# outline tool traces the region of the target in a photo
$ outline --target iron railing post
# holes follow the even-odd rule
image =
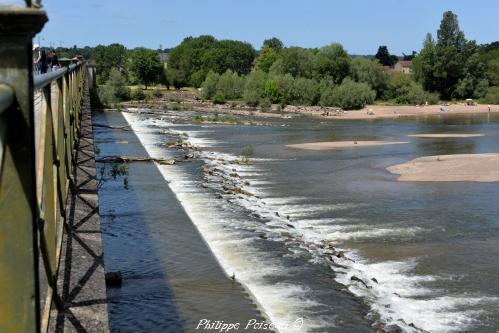
[[[0,83],[8,85],[15,93],[13,105],[3,113],[6,129],[2,166],[0,166],[0,210],[1,214],[0,233],[0,332],[24,333],[38,332],[40,328],[40,313],[39,309],[40,299],[38,277],[38,253],[36,221],[37,211],[35,171],[35,152],[33,102],[33,88],[31,48],[33,36],[40,31],[47,20],[45,12],[31,8],[3,7],[0,11]]]

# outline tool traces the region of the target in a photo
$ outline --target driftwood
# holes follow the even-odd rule
[[[96,158],[96,162],[103,163],[118,163],[141,162],[156,162],[163,165],[172,165],[176,163],[176,159],[160,159],[148,157],[123,156],[105,156],[100,158]]]
[[[113,129],[128,131],[129,131],[132,129],[128,126],[114,126],[101,124],[95,123],[92,124],[93,127],[97,127]]]

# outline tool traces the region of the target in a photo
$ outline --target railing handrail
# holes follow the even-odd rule
[[[77,66],[81,64],[80,62],[76,64],[72,64],[67,67],[61,68],[50,72],[44,73],[46,74],[33,75],[33,79],[34,89],[37,90],[42,88],[53,81],[56,80],[61,77],[67,72],[72,72]]]
[[[14,100],[14,93],[12,89],[7,85],[3,84],[0,84],[0,115],[7,109],[8,109],[13,102]]]

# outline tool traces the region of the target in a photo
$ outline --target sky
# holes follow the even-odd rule
[[[451,10],[458,15],[461,28],[469,39],[473,39],[480,43],[487,43],[499,40],[499,0],[306,0],[140,0],[41,0],[50,20],[39,35],[42,46],[91,46],[118,42],[130,48],[141,46],[152,48],[170,48],[179,44],[185,37],[209,34],[219,39],[235,39],[249,42],[259,50],[264,39],[274,36],[282,40],[286,46],[318,47],[335,42],[341,43],[350,54],[375,54],[379,45],[387,45],[392,54],[410,53],[414,50],[419,51],[427,31],[435,35],[444,11]],[[9,2],[23,2],[19,0],[13,0]]]

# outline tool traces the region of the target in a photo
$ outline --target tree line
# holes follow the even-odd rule
[[[390,54],[386,46],[380,46],[375,56],[350,56],[342,45],[336,43],[319,48],[285,47],[278,38],[267,39],[257,52],[250,43],[232,40],[218,40],[211,36],[187,37],[177,46],[169,50],[167,66],[161,64],[158,57],[158,50],[139,48],[129,51],[121,44],[100,45],[90,50],[84,49],[97,63],[98,81],[111,96],[120,84],[141,84],[148,85],[160,83],[177,88],[191,86],[201,89],[203,98],[212,100],[216,103],[224,103],[229,100],[242,100],[251,105],[282,104],[336,106],[346,109],[357,109],[376,100],[380,100],[403,104],[413,104],[436,103],[440,100],[475,98],[490,103],[499,103],[499,42],[478,46],[475,41],[468,41],[460,30],[457,15],[445,11],[435,39],[431,33],[426,36],[421,51],[399,57]],[[392,66],[401,59],[412,60],[412,74],[396,73],[390,76],[384,66]],[[126,91],[116,91],[117,99],[127,98]]]

